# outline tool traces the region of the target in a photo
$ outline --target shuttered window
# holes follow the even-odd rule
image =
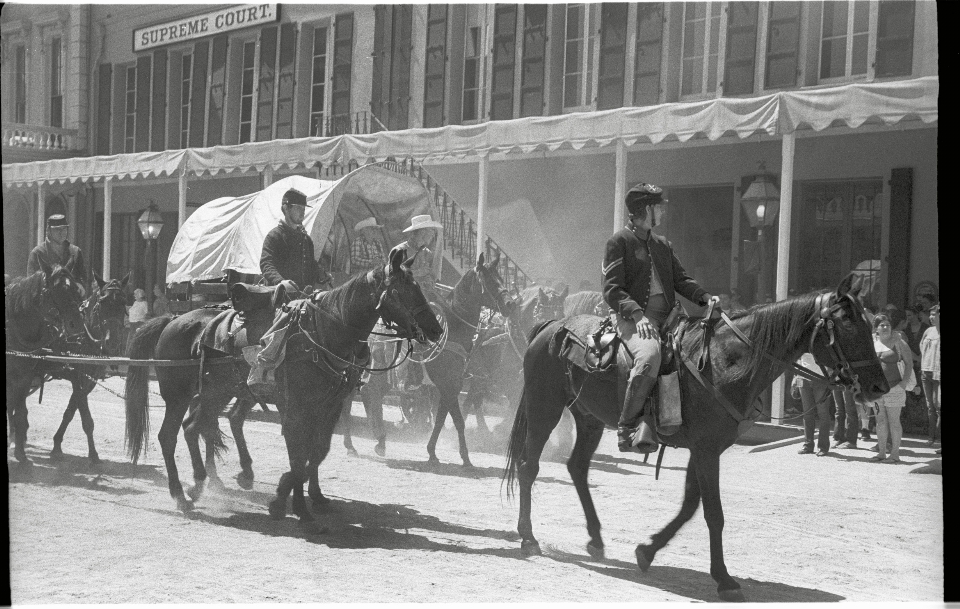
[[[296,54],[296,45],[297,27],[295,23],[286,23],[281,25],[280,48],[278,60],[277,107],[275,138],[280,139],[287,139],[293,137],[293,106],[295,79],[294,66]]]
[[[769,3],[769,13],[765,77],[765,88],[796,87],[799,74],[798,53],[800,34],[801,3],[793,1],[777,1]]]
[[[438,127],[444,124],[445,83],[446,63],[447,13],[447,6],[442,4],[430,4],[428,10],[424,94],[424,106],[423,127]]]
[[[626,44],[627,3],[602,3],[601,8],[601,27],[598,84],[598,100],[597,109],[601,110],[622,107],[623,103],[624,79]]]
[[[490,120],[502,120],[514,118],[513,111],[514,85],[516,45],[517,5],[496,5],[495,12],[494,27],[493,71],[492,78]]]
[[[49,88],[50,92],[49,107],[50,114],[49,119],[51,127],[62,128],[63,124],[63,72],[62,41],[61,37],[52,37],[50,44],[50,79]]]
[[[96,149],[95,153],[99,155],[110,155],[110,141],[112,106],[112,64],[100,64],[98,78],[98,95]]]
[[[239,133],[239,143],[251,142],[252,128],[255,69],[255,60],[256,42],[246,42],[243,47],[241,86]]]
[[[524,8],[523,46],[521,64],[520,117],[542,115],[544,108],[544,82],[545,68],[547,5],[541,4],[526,4]]]
[[[153,79],[151,141],[150,149],[154,151],[160,151],[165,149],[166,118],[167,108],[167,75],[168,57],[166,49],[158,49],[153,54]]]
[[[351,132],[351,86],[353,34],[354,17],[352,13],[345,13],[336,16],[334,29],[333,71],[332,112],[332,127],[330,135],[338,135]]]
[[[15,91],[15,101],[14,122],[21,123],[26,123],[26,50],[25,45],[18,45],[15,50],[15,79],[14,83]]]
[[[203,41],[194,46],[191,89],[190,127],[189,138],[190,147],[203,147],[205,135],[205,119],[206,115],[205,108],[207,84],[209,53],[209,41]]]
[[[150,131],[151,79],[151,56],[138,57],[136,73],[136,124],[134,149],[138,152],[149,151]]]
[[[637,3],[637,26],[633,102],[637,106],[658,104],[660,97],[660,92],[663,22],[663,3]]]
[[[277,27],[269,27],[261,30],[260,39],[259,83],[257,88],[256,141],[266,141],[272,139],[273,127],[273,110],[276,75],[277,41],[278,31]]]
[[[130,66],[126,68],[125,87],[124,133],[123,150],[126,153],[135,152],[134,144],[136,136],[135,130],[137,117],[136,112],[136,106],[137,70],[136,66]]]
[[[915,14],[915,1],[910,1],[897,0],[879,2],[876,54],[875,77],[907,76],[912,74]]]
[[[728,8],[723,95],[740,95],[753,93],[754,89],[756,57],[758,13],[759,4],[754,1],[749,2],[731,2]]]
[[[215,146],[223,143],[224,102],[225,97],[226,64],[228,40],[226,35],[220,35],[213,39],[212,59],[210,76],[208,129],[207,146]]]

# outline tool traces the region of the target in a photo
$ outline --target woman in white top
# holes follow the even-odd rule
[[[875,331],[874,346],[891,389],[876,402],[878,454],[870,460],[887,463],[899,463],[899,450],[902,437],[902,427],[900,421],[900,415],[905,403],[906,391],[912,390],[916,383],[913,371],[913,356],[909,347],[892,328],[891,321],[886,314],[877,314],[873,321]],[[891,448],[889,458],[886,454],[888,435],[891,441]]]
[[[920,343],[922,384],[928,407],[929,444],[933,444],[940,440],[940,304],[931,307],[929,314],[931,325],[924,333]]]

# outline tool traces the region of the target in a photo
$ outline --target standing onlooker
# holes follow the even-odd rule
[[[165,294],[163,285],[157,284],[154,288],[153,317],[171,317],[173,316],[169,306],[169,302]]]
[[[929,314],[932,326],[925,331],[920,341],[922,385],[928,408],[929,444],[933,444],[941,439],[940,390],[940,305],[936,304],[930,309]],[[938,455],[942,452],[938,450]]]
[[[831,448],[848,449],[856,449],[858,440],[859,414],[851,388],[844,387],[832,390],[836,411],[836,429],[833,436],[835,441]]]
[[[828,399],[828,387],[817,385],[799,375],[795,375],[792,384],[793,393],[795,398],[799,395],[803,407],[804,443],[798,454],[814,454],[814,439],[816,428],[819,427],[819,435],[816,456],[824,456],[828,454],[830,446],[830,417]],[[820,369],[811,353],[805,353],[800,359],[799,364],[809,370],[819,373]]]
[[[905,403],[906,391],[912,389],[916,382],[913,373],[912,354],[909,347],[893,330],[889,317],[884,314],[878,314],[874,319],[874,346],[891,390],[876,402],[877,414],[877,426],[878,454],[870,459],[887,463],[899,463],[899,451],[902,435],[900,415]],[[888,434],[891,441],[890,456],[886,456]]]
[[[140,288],[134,289],[134,302],[128,311],[129,328],[128,341],[128,349],[132,342],[137,329],[150,317],[149,310],[149,305],[146,299],[144,290]]]

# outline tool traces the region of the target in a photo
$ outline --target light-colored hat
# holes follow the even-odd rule
[[[362,229],[367,228],[378,228],[382,227],[377,222],[376,218],[372,217],[368,217],[356,224],[354,228],[354,232],[358,232]]]
[[[404,229],[403,233],[407,233],[418,229],[431,228],[442,229],[443,225],[439,222],[432,220],[431,215],[420,215],[414,216],[411,220],[411,224],[408,228]]]

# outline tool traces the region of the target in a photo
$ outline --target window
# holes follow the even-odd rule
[[[184,149],[189,147],[189,134],[192,80],[192,54],[186,53],[181,57],[181,79],[180,112],[180,148]]]
[[[796,87],[799,74],[798,51],[800,32],[801,3],[792,1],[769,2],[769,12],[765,75],[765,88]]]
[[[256,43],[252,41],[244,43],[243,47],[242,64],[241,89],[239,135],[239,143],[251,142],[253,119],[253,109]]]
[[[50,76],[49,123],[51,127],[61,128],[63,126],[62,63],[62,39],[59,37],[53,37],[50,42]]]
[[[276,80],[276,68],[278,32],[276,27],[268,27],[261,30],[260,35],[260,43],[259,80],[257,90],[256,135],[256,141],[266,141],[272,139],[274,97]]]
[[[626,49],[627,3],[605,3],[601,4],[601,26],[598,81],[597,108],[600,110],[623,107],[624,74]]]
[[[274,138],[279,139],[287,139],[293,137],[293,111],[295,80],[294,68],[296,53],[297,23],[285,23],[280,26],[280,44],[278,56],[276,117]]]
[[[724,95],[737,95],[754,93],[757,34],[758,12],[759,4],[755,2],[731,2],[728,7],[724,79],[722,88]]]
[[[136,118],[137,84],[137,70],[135,66],[126,67],[125,106],[124,139],[124,153],[135,152],[134,144],[135,140]]]
[[[681,96],[702,95],[716,92],[717,85],[721,7],[720,2],[686,2],[684,8],[681,77]]]
[[[650,105],[658,103],[660,98],[660,85],[663,21],[663,3],[646,3],[642,2],[637,4],[637,18],[636,51],[633,100],[634,105]]]
[[[526,4],[523,11],[524,16],[523,45],[521,65],[520,117],[542,115],[544,108],[544,81],[545,65],[547,4]]]
[[[496,5],[494,21],[494,39],[490,118],[494,120],[513,119],[514,83],[516,46],[517,5]]]
[[[428,16],[426,50],[424,97],[424,106],[423,127],[438,127],[444,124],[445,85],[447,22],[447,6],[442,4],[430,4],[428,8]]]
[[[215,146],[223,144],[224,118],[224,109],[226,93],[226,63],[227,59],[228,37],[225,33],[212,38],[212,46],[209,85],[208,89],[209,95],[206,146]]]
[[[876,77],[906,76],[912,73],[915,1],[880,1],[879,6],[878,17],[875,73]]]
[[[324,128],[325,110],[325,96],[327,77],[327,38],[328,28],[324,26],[318,26],[314,30],[312,57],[312,77],[310,107],[310,136],[321,136],[325,134]]]
[[[830,0],[823,3],[820,65],[820,79],[838,78],[865,75],[867,74],[869,31],[869,0],[841,1]]]
[[[334,27],[333,70],[333,87],[331,105],[332,120],[331,131],[328,135],[340,135],[352,132],[351,117],[351,83],[353,36],[354,18],[353,13],[337,14]]]
[[[593,43],[595,36],[591,22],[595,12],[594,5],[578,4],[568,4],[566,9],[563,106],[566,111],[585,108],[593,103]]]
[[[14,122],[23,124],[26,123],[26,50],[25,45],[18,45],[15,50],[15,97]]]
[[[462,117],[464,121],[479,120],[480,83],[481,65],[481,46],[480,27],[470,27],[466,39],[464,66]]]

